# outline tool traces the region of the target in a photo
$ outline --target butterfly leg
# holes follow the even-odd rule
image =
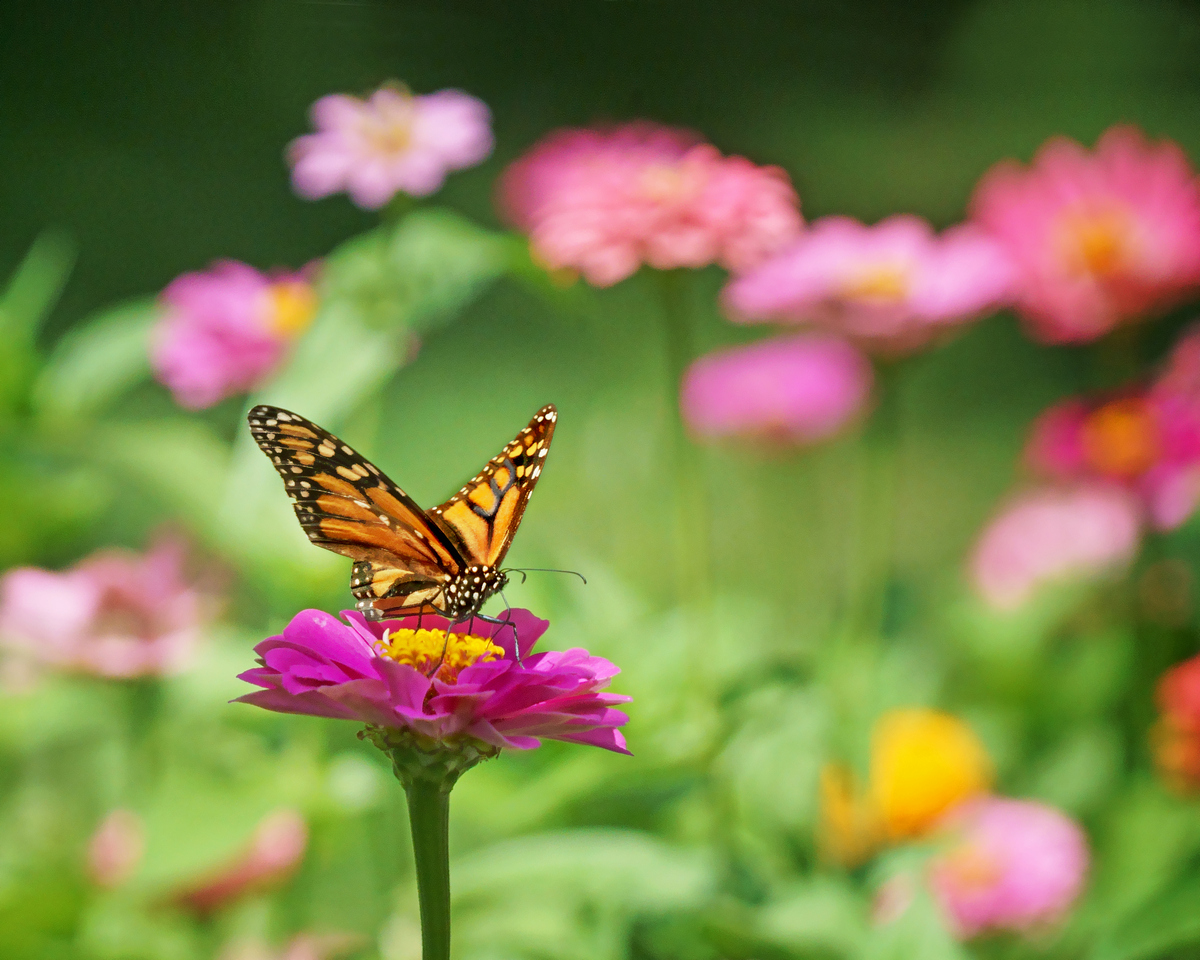
[[[481,613],[475,614],[480,620],[490,624],[510,627],[512,631],[514,640],[514,653],[518,664],[522,664],[518,630],[515,622],[507,618],[507,614],[511,612],[511,607],[506,608],[506,618],[503,619],[490,617]]]
[[[435,677],[437,673],[443,665],[448,648],[449,636],[454,626],[464,621],[454,620],[448,623],[444,639],[442,652],[434,666],[426,675],[427,678]]]

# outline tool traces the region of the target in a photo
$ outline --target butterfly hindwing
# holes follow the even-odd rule
[[[248,416],[252,436],[283,479],[300,524],[313,543],[356,560],[380,565],[381,570],[400,571],[408,582],[419,580],[433,586],[454,577],[465,564],[461,551],[424,511],[380,470],[331,433],[300,416],[277,407],[256,406]]]
[[[515,534],[548,452],[557,419],[556,407],[548,405],[538,411],[524,429],[471,480],[446,502],[429,510],[430,519],[443,529],[469,563],[496,567],[500,565]]]

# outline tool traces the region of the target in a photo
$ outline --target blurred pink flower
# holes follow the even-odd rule
[[[1009,301],[1014,270],[1000,247],[977,228],[965,224],[937,236],[926,221],[911,215],[896,215],[870,227],[843,215],[826,217],[814,222],[807,233],[763,264],[730,282],[722,295],[727,310],[737,322],[814,322],[891,355],[908,352]]]
[[[1059,480],[1099,480],[1121,484],[1139,496],[1154,527],[1171,530],[1186,521],[1200,501],[1200,330],[1184,336],[1173,350],[1163,375],[1148,386],[1105,397],[1073,398],[1049,408],[1034,423],[1026,449],[1026,460],[1037,475]]]
[[[974,587],[988,604],[999,610],[1013,610],[1024,604],[1047,582],[1094,578],[1129,564],[1139,547],[1142,514],[1134,497],[1116,485],[1087,484],[1069,488],[1044,488],[1028,491],[1015,498],[985,529],[971,558],[970,573]]]
[[[314,103],[309,114],[317,132],[299,137],[287,148],[295,191],[311,200],[345,190],[357,206],[372,210],[381,208],[398,192],[420,197],[439,190],[449,172],[474,166],[490,156],[493,146],[490,111],[482,101],[452,88],[425,95],[414,95],[401,86],[390,84],[377,89],[365,99],[338,94],[323,97]]]
[[[238,261],[216,261],[208,271],[182,274],[162,292],[163,315],[152,334],[151,361],[157,378],[170,389],[179,404],[190,409],[204,409],[231,395],[253,389],[270,377],[282,362],[291,344],[309,325],[316,310],[316,294],[305,272],[266,275]]]
[[[175,901],[201,914],[211,913],[246,895],[276,886],[289,878],[303,859],[308,844],[308,828],[305,820],[297,811],[278,808],[260,821],[244,850],[230,862],[176,894]]]
[[[989,797],[959,809],[946,822],[953,839],[948,847],[930,862],[930,885],[957,936],[965,939],[990,930],[1028,931],[1057,922],[1067,913],[1082,889],[1090,858],[1086,837],[1080,827],[1062,812],[1039,802]]]
[[[681,411],[689,430],[698,437],[711,440],[732,437],[745,437],[783,444],[808,444],[833,436],[866,407],[874,377],[869,361],[848,342],[831,336],[814,334],[775,338],[749,345],[724,349],[699,358],[686,372],[681,391]]]
[[[178,542],[163,539],[144,555],[120,550],[101,551],[62,573],[29,567],[12,569],[0,579],[0,642],[12,654],[51,667],[112,678],[171,675],[186,669],[201,638],[203,597],[183,576],[184,550]]]
[[[644,263],[656,269],[699,268],[716,262],[735,272],[752,267],[794,239],[802,229],[797,197],[785,172],[777,167],[760,167],[739,156],[726,157],[691,132],[640,122],[607,129],[565,129],[550,134],[508,168],[498,185],[498,205],[508,221],[529,235],[535,257],[551,269],[576,269],[594,286],[607,287],[633,274]]]
[[[93,883],[102,888],[109,889],[119,886],[132,876],[141,862],[145,847],[144,828],[140,817],[128,809],[116,809],[107,815],[89,841],[87,853],[87,872]]]
[[[1200,186],[1185,155],[1174,142],[1149,143],[1137,128],[1117,125],[1103,135],[1092,153],[1067,138],[1057,137],[1044,144],[1028,169],[1008,160],[996,165],[982,178],[971,201],[972,218],[1000,242],[1018,266],[1017,303],[1034,338],[1049,343],[1088,342],[1122,323],[1135,321],[1184,299],[1200,285]]]

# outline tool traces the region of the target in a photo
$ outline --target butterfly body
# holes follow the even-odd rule
[[[248,417],[251,433],[282,478],[302,528],[313,543],[356,560],[350,580],[357,607],[368,619],[436,614],[458,623],[479,615],[483,603],[507,584],[507,576],[500,567],[540,474],[558,415],[553,405],[544,406],[504,449],[450,499],[426,512],[380,470],[331,433],[300,416],[280,408],[262,405],[252,409]]]

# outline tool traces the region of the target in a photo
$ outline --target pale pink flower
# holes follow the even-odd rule
[[[777,167],[761,167],[740,156],[727,157],[692,133],[641,121],[608,129],[568,129],[551,133],[506,170],[498,187],[498,205],[509,222],[529,235],[534,256],[551,269],[579,271],[590,284],[603,287],[617,283],[645,264],[657,269],[699,268],[716,262],[733,271],[747,270],[794,239],[802,229],[797,197],[785,172]]]
[[[298,812],[288,809],[279,809],[267,815],[259,823],[245,848],[232,860],[177,893],[174,900],[201,914],[210,913],[248,894],[276,886],[289,878],[303,859],[308,844],[308,829],[306,821]]]
[[[869,361],[848,342],[828,335],[810,334],[769,339],[751,345],[723,349],[697,359],[686,372],[681,391],[681,412],[690,432],[702,439],[747,438],[782,444],[810,444],[835,435],[866,408],[874,375]]]
[[[850,337],[884,353],[893,355],[908,352],[1008,302],[1014,270],[1000,247],[975,227],[964,224],[937,235],[926,221],[911,215],[895,215],[871,227],[843,215],[817,219],[804,235],[763,264],[730,282],[722,295],[728,314],[738,322],[811,322]]]
[[[243,263],[227,260],[215,262],[208,271],[188,273],[177,277],[162,293],[163,314],[151,337],[151,361],[157,378],[170,390],[179,404],[190,409],[204,409],[231,395],[251,390],[265,382],[280,366],[294,340],[309,326],[316,310],[316,294],[305,272],[267,275]]]
[[[109,889],[119,886],[131,877],[140,864],[145,850],[144,826],[140,817],[128,809],[116,809],[107,815],[89,841],[87,852],[87,873],[93,883],[102,888]]]
[[[309,114],[317,132],[299,137],[287,148],[295,191],[311,200],[345,190],[357,206],[373,210],[384,206],[397,192],[422,197],[438,191],[449,172],[474,166],[490,156],[493,146],[490,111],[485,103],[465,93],[451,89],[416,96],[403,87],[387,84],[375,91],[365,99],[339,94],[325,96],[314,103]]]
[[[963,940],[987,931],[1004,930],[1031,931],[1054,924],[1063,918],[1082,890],[1090,859],[1086,837],[1080,827],[1064,813],[1039,802],[989,797],[959,809],[946,823],[953,840],[930,862],[930,886],[955,933]]]
[[[188,667],[201,640],[204,604],[201,593],[183,574],[184,551],[179,543],[164,539],[144,555],[120,550],[100,551],[62,573],[30,567],[11,569],[0,580],[0,642],[11,654],[48,667],[114,678],[172,675]]]
[[[986,527],[974,551],[970,566],[971,579],[977,591],[987,603],[998,610],[1013,610],[1025,604],[1044,584],[1080,579],[1092,579],[1127,566],[1138,549],[1141,530],[1141,511],[1135,499],[1119,486],[1091,484],[1067,488],[1045,488],[1030,490],[1018,496]]]
[[[1134,126],[1116,126],[1103,135],[1092,153],[1070,139],[1056,137],[1041,147],[1029,169],[1005,160],[984,175],[971,201],[972,218],[1000,242],[1018,267],[1016,301],[1033,338],[1050,343],[1088,342],[1122,323],[1138,320],[1178,302],[1195,292],[1200,282],[1200,185],[1183,151],[1171,141],[1150,144]]]

